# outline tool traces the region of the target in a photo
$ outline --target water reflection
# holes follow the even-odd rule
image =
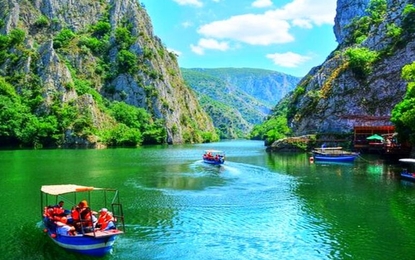
[[[415,211],[415,184],[399,181],[400,166],[386,163],[375,157],[366,156],[351,164],[310,163],[308,153],[290,154],[267,154],[261,142],[232,141],[209,144],[146,147],[136,149],[25,151],[5,151],[0,157],[3,172],[1,182],[4,192],[0,196],[4,207],[14,209],[16,205],[31,205],[23,215],[21,210],[11,210],[1,218],[7,231],[4,241],[18,241],[19,245],[13,242],[6,242],[0,245],[4,257],[8,259],[30,259],[33,254],[43,259],[53,259],[64,253],[46,241],[36,226],[37,218],[39,211],[36,207],[38,202],[39,188],[42,184],[57,183],[74,183],[102,187],[119,187],[127,223],[127,233],[119,238],[114,248],[114,254],[104,259],[330,259],[411,259],[415,242],[415,230],[411,228]],[[200,161],[204,149],[226,150],[227,162],[221,167],[206,165]],[[79,259],[70,254],[67,259]],[[34,234],[35,239],[26,233]]]
[[[409,223],[403,220],[414,213],[414,202],[406,202],[398,194],[402,193],[399,177],[399,166],[387,164],[376,158],[361,159],[349,164],[331,163],[311,163],[306,161],[306,155],[268,155],[268,163],[272,167],[289,175],[296,176],[298,181],[294,192],[301,200],[308,215],[321,220],[326,229],[334,254],[329,255],[335,258],[368,259],[387,259],[393,255],[389,250],[392,245],[405,244],[405,240],[399,235]],[[400,252],[409,250],[409,246],[398,253],[405,259],[411,259]],[[392,236],[386,239],[385,234]],[[394,223],[398,218],[400,223]]]

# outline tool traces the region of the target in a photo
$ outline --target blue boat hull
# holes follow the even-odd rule
[[[413,181],[415,182],[415,174],[410,173],[406,172],[402,173],[401,174],[401,178],[406,180]]]
[[[96,236],[93,235],[93,233],[88,233],[87,235],[83,235],[69,236],[61,235],[56,233],[56,228],[45,222],[44,222],[46,227],[45,231],[52,240],[54,242],[61,247],[69,251],[86,255],[97,257],[101,257],[111,252],[112,248],[117,236],[123,232],[116,230],[100,231],[96,231]]]
[[[352,162],[355,160],[356,156],[343,156],[345,155],[339,156],[330,156],[314,155],[314,159],[317,161],[323,161],[340,162]]]
[[[212,159],[214,160],[203,159],[204,162],[208,164],[216,165],[220,165],[224,163],[224,160],[216,160]]]
[[[113,245],[115,241],[116,235],[111,236],[103,238],[97,238],[82,236],[66,236],[58,235],[53,239],[51,232],[49,235],[54,242],[63,248],[69,251],[73,252],[92,256],[97,257],[101,257],[111,252]]]

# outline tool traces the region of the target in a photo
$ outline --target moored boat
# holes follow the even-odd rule
[[[203,161],[206,163],[215,165],[219,165],[224,164],[225,160],[225,154],[223,151],[217,150],[205,150],[204,154],[203,155]]]
[[[314,160],[317,161],[322,161],[343,162],[353,162],[359,155],[359,153],[346,151],[342,150],[342,147],[329,147],[325,148],[323,147],[321,148],[316,148],[312,151]]]
[[[66,250],[82,254],[99,257],[111,252],[117,236],[124,233],[124,219],[122,207],[119,198],[119,194],[118,190],[106,188],[100,188],[83,186],[71,184],[63,185],[43,185],[41,188],[41,206],[42,220],[45,228],[44,230],[55,243]],[[94,211],[90,209],[86,203],[86,198],[94,203],[92,206],[96,206],[101,208],[100,212],[111,214],[111,224],[106,228],[99,228],[94,221],[98,219],[93,216]],[[75,222],[74,211],[77,211],[77,206],[82,203],[85,207],[87,214],[83,216],[80,212],[80,219]],[[71,206],[72,211],[61,209],[57,215],[58,201]],[[81,203],[77,204],[78,199],[82,200]],[[67,232],[62,232],[62,229],[67,230]]]
[[[407,167],[403,168],[400,174],[401,178],[406,180],[415,181],[415,172],[411,171],[415,166],[415,159],[411,158],[403,158],[398,160],[403,163],[408,164],[411,169],[409,171]]]

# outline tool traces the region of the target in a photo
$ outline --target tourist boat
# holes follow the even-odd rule
[[[117,236],[124,233],[125,229],[123,212],[121,203],[120,203],[118,190],[106,188],[100,188],[76,185],[72,184],[67,184],[63,185],[45,185],[41,187],[41,207],[42,221],[44,225],[44,231],[52,240],[55,243],[66,250],[91,256],[100,257],[110,253]],[[64,201],[64,208],[68,209],[75,208],[78,204],[78,199],[90,202],[86,205],[91,208],[96,206],[97,210],[103,208],[111,211],[115,220],[113,229],[105,230],[101,230],[97,228],[92,228],[86,231],[83,229],[75,235],[62,235],[57,233],[58,225],[63,224],[54,218],[50,218],[50,214],[51,205],[57,205],[59,201]],[[68,225],[70,226],[71,215],[69,210],[65,210],[63,214],[68,220]],[[82,228],[82,219],[79,224]]]
[[[203,155],[203,161],[206,163],[216,165],[220,165],[224,163],[225,161],[225,154],[223,151],[217,150],[205,150],[204,154]]]
[[[346,151],[342,150],[342,147],[323,147],[321,148],[316,148],[312,151],[314,160],[317,161],[323,161],[342,162],[353,162],[359,155],[359,153]]]
[[[412,172],[407,169],[409,168],[403,168],[402,172],[400,174],[401,178],[406,180],[415,181],[415,172]],[[411,158],[403,158],[398,160],[401,162],[407,164],[413,168],[414,165],[415,167],[415,159]]]

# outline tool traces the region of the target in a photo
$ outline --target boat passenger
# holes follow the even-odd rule
[[[79,221],[80,217],[80,213],[84,210],[85,210],[86,205],[87,205],[86,201],[80,201],[77,206],[72,207],[71,213],[72,217],[75,222]]]
[[[88,207],[87,207],[81,212],[80,213],[80,221],[82,225],[82,230],[85,232],[91,232],[93,228],[97,221],[97,219],[95,215],[93,215],[97,213],[93,211]]]
[[[43,218],[44,216],[44,222],[46,226],[47,227],[52,229],[55,228],[55,223],[53,213],[53,206],[48,206],[44,208]]]
[[[64,209],[64,201],[59,201],[59,203],[54,206],[55,211],[57,211],[57,213],[63,216],[69,215],[71,213],[70,210],[68,210]]]
[[[55,220],[58,220],[62,217],[66,215],[65,212],[65,211],[62,206],[59,205],[61,204],[58,204],[53,207],[53,215]],[[62,204],[63,206],[63,203]]]
[[[59,208],[63,209],[64,203],[64,201],[59,201],[58,204],[57,204],[53,207],[58,208]]]
[[[103,208],[99,211],[100,213],[96,226],[96,227],[101,229],[102,230],[116,229],[114,222],[115,220],[112,213],[107,210],[109,209]]]
[[[59,220],[61,221],[56,222],[57,228],[56,230],[57,234],[67,236],[72,236],[76,234],[75,231],[75,227],[67,225],[67,218],[65,217],[63,217]]]
[[[83,222],[81,226],[81,214],[84,214],[85,216],[85,211],[87,210],[88,206],[88,204],[86,200],[81,200],[83,201],[79,202],[77,206],[72,208],[71,213],[72,218],[72,222],[76,228],[77,231],[80,232],[82,231]]]

